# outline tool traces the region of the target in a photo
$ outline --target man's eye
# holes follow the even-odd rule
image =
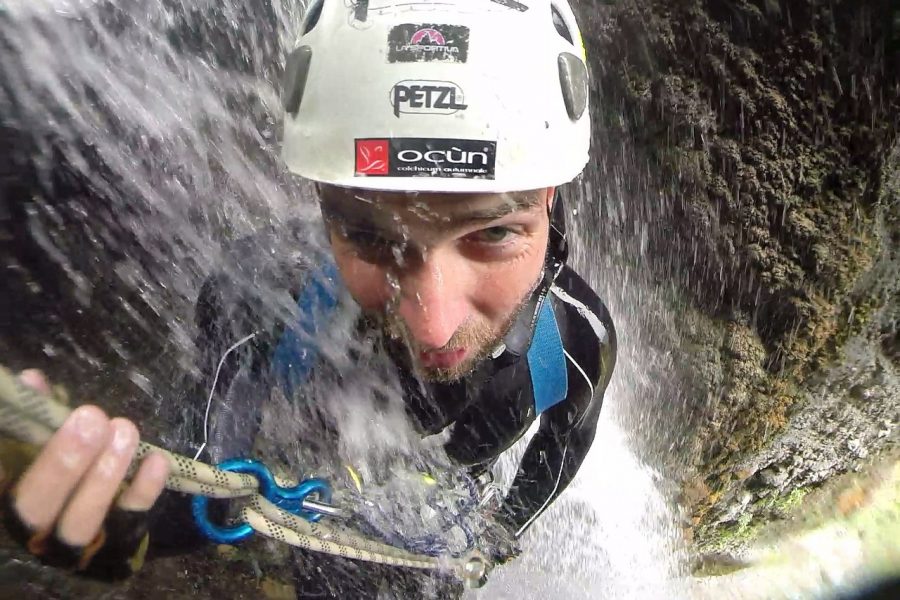
[[[481,230],[475,233],[472,237],[477,241],[487,243],[499,243],[509,241],[509,239],[515,233],[508,227],[497,226]]]

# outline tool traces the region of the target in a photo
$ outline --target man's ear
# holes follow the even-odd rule
[[[547,191],[547,195],[546,199],[548,210],[548,212],[552,211],[553,207],[553,203],[556,195],[555,193],[556,187],[548,187],[546,191]]]

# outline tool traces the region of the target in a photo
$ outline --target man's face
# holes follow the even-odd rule
[[[426,380],[448,382],[466,375],[500,343],[520,307],[541,279],[549,233],[548,207],[553,195],[553,188],[502,194],[472,194],[379,192],[321,185],[319,191],[335,259],[347,288],[366,314],[394,339],[401,340],[408,349],[412,369]]]

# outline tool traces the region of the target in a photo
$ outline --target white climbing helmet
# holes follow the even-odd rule
[[[314,0],[305,16],[297,46],[287,59],[284,94],[285,116],[283,156],[291,171],[310,180],[349,187],[385,190],[453,192],[499,192],[542,188],[564,184],[578,176],[588,160],[590,131],[588,75],[583,41],[573,13],[566,0],[369,0]]]

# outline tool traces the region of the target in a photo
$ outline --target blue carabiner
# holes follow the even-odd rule
[[[312,522],[317,522],[324,515],[303,509],[303,501],[312,494],[318,494],[320,500],[330,504],[333,490],[325,480],[317,478],[305,480],[290,488],[280,487],[267,467],[259,461],[251,459],[229,459],[216,466],[222,470],[252,475],[256,477],[259,483],[259,494],[283,510]],[[249,538],[254,531],[249,524],[243,523],[233,526],[221,526],[210,522],[208,514],[208,497],[197,495],[192,500],[192,511],[196,524],[205,537],[216,543],[225,544],[235,544]]]

